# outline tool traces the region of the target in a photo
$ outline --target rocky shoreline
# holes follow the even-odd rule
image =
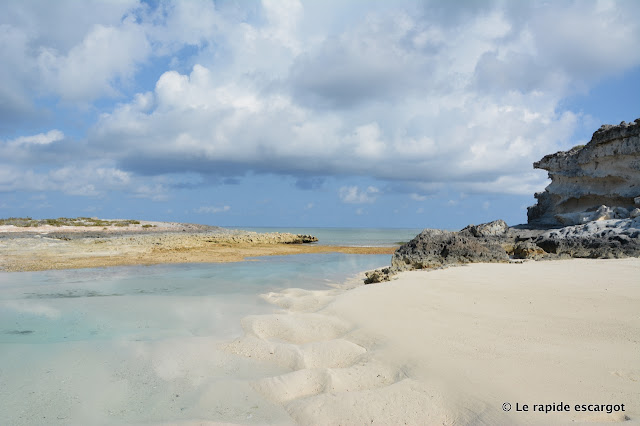
[[[455,265],[480,262],[489,263],[528,260],[543,260],[577,258],[605,259],[631,257],[640,257],[640,118],[633,123],[622,122],[619,126],[604,125],[597,131],[587,145],[545,156],[541,161],[534,163],[534,167],[548,170],[552,183],[541,193],[534,194],[539,203],[529,208],[527,224],[509,227],[502,219],[479,225],[470,225],[456,232],[433,229],[425,229],[411,241],[403,245],[394,253],[389,267],[366,273],[365,284],[388,281],[398,272],[420,269],[435,269]]]
[[[260,233],[201,225],[155,222],[153,227],[143,227],[145,223],[114,229],[76,226],[70,227],[42,226],[23,228],[12,226],[3,226],[0,230],[0,271],[11,272],[85,268],[130,265],[145,265],[171,263],[202,263],[235,262],[261,256],[336,252],[358,254],[391,254],[395,247],[344,247],[313,244],[319,240],[314,236],[275,232],[271,233]]]

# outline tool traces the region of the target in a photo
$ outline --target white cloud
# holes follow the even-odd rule
[[[524,173],[514,176],[500,176],[494,179],[488,181],[465,183],[464,188],[470,192],[475,193],[498,193],[520,195],[532,195],[536,192],[542,191],[549,183],[546,172],[541,171],[522,172]]]
[[[147,39],[143,29],[128,19],[119,27],[95,25],[80,43],[66,53],[61,53],[52,48],[42,48],[38,58],[38,67],[46,85],[56,92],[62,99],[76,101],[92,100],[103,95],[112,96],[118,93],[113,81],[117,79],[124,80],[132,78],[137,66],[146,60],[151,52],[151,46]]]
[[[488,2],[476,4],[395,2],[300,2],[296,0],[233,4],[203,1],[163,2],[154,7],[135,1],[94,1],[86,2],[60,1],[56,5],[15,2],[0,5],[0,121],[9,121],[32,110],[36,95],[55,95],[60,100],[86,102],[106,96],[121,96],[126,85],[135,83],[139,70],[157,59],[192,69],[166,70],[131,97],[102,114],[87,135],[87,144],[110,162],[107,168],[127,174],[128,180],[103,181],[83,174],[84,165],[71,166],[79,175],[56,163],[48,171],[18,170],[27,183],[22,184],[0,172],[0,188],[53,187],[79,194],[101,194],[104,188],[130,186],[133,196],[165,200],[172,182],[137,175],[160,177],[168,173],[188,172],[236,177],[251,172],[291,175],[308,179],[330,175],[371,177],[404,189],[416,202],[443,188],[472,192],[530,193],[545,187],[543,174],[530,172],[533,161],[572,144],[570,138],[582,119],[580,113],[562,112],[563,98],[593,85],[597,80],[639,66],[640,3],[580,2]],[[40,158],[43,151],[67,144],[61,131],[53,130],[39,135],[14,138],[13,151],[0,146],[6,158]],[[372,203],[381,193],[347,186],[340,189],[340,198],[347,203]],[[65,187],[61,180],[76,178]]]
[[[231,210],[231,206],[225,205],[220,207],[214,206],[202,206],[198,208],[193,210],[194,213],[205,214],[215,214],[220,213],[227,212]]]
[[[33,98],[44,94],[54,94],[65,100],[90,101],[104,95],[113,96],[117,91],[114,80],[131,78],[137,66],[147,60],[151,51],[143,28],[132,15],[139,11],[140,5],[137,0],[114,1],[91,0],[80,2],[61,0],[53,3],[45,2],[8,2],[0,4],[0,58],[4,66],[0,70],[0,78],[11,90],[7,95],[14,96],[13,104],[25,104],[25,108],[32,108]],[[0,90],[0,97],[4,97],[4,90]]]
[[[101,196],[108,190],[122,190],[129,187],[133,180],[130,173],[115,168],[104,162],[90,162],[84,165],[70,165],[43,171],[31,168],[25,168],[9,165],[5,165],[0,168],[0,192],[21,191],[41,192],[46,191],[59,191],[70,195],[91,196]]]
[[[571,80],[588,80],[589,75],[569,75],[566,64],[543,49],[545,37],[520,23],[529,20],[553,19],[544,12],[552,5],[531,10],[509,9],[482,10],[482,14],[465,16],[469,25],[449,27],[428,17],[397,11],[387,15],[370,14],[333,34],[318,38],[305,33],[298,11],[286,16],[265,8],[268,18],[265,25],[245,23],[243,33],[229,31],[225,40],[238,56],[214,68],[196,64],[189,75],[171,71],[159,77],[154,92],[142,94],[144,109],[137,99],[104,115],[91,132],[91,141],[112,147],[116,159],[153,158],[157,161],[143,166],[159,174],[178,168],[214,173],[241,174],[248,170],[294,175],[358,175],[399,182],[438,184],[483,191],[500,178],[515,181],[541,156],[567,147],[581,117],[570,112],[557,113],[559,102],[571,89]],[[250,73],[226,74],[248,60],[239,49],[258,43],[275,43],[273,24],[280,27],[290,42],[279,55],[278,71],[262,61],[262,52],[257,52]],[[591,5],[575,16],[590,23],[600,13]],[[639,26],[627,19],[614,18],[634,35]],[[533,65],[544,65],[545,73],[536,72]],[[325,109],[327,105],[338,105],[342,110]],[[140,160],[129,162],[133,172]],[[283,80],[282,66],[290,72]],[[218,26],[226,25],[218,14]]]
[[[64,139],[64,133],[58,130],[54,129],[46,133],[40,133],[35,135],[29,136],[24,136],[16,138],[7,142],[7,145],[13,146],[24,145],[47,145]]]
[[[370,186],[363,190],[362,190],[357,186],[344,186],[339,189],[339,196],[341,200],[345,203],[353,204],[374,203],[381,191],[376,187]]]

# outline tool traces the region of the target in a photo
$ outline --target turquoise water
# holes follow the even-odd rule
[[[408,242],[423,230],[416,228],[335,228],[293,227],[289,228],[269,227],[256,228],[238,227],[232,227],[228,229],[239,229],[258,232],[288,232],[296,234],[301,234],[314,235],[319,239],[318,244],[327,245],[362,246],[393,246],[400,242]]]
[[[258,295],[285,288],[327,289],[329,284],[338,283],[359,272],[389,264],[390,255],[354,255],[332,253],[267,257],[245,262],[225,264],[182,264],[0,274],[0,418],[3,424],[17,425],[152,424],[203,420],[244,424],[289,424],[291,420],[283,407],[266,400],[251,387],[251,380],[287,373],[285,369],[227,353],[219,346],[242,335],[241,319],[248,315],[270,313],[277,309],[262,300]]]
[[[351,255],[332,253],[258,258],[253,261],[224,264],[183,264],[15,273],[0,273],[0,342],[39,343],[69,341],[76,340],[125,338],[146,340],[183,335],[200,335],[228,337],[239,332],[239,319],[244,315],[263,312],[270,308],[259,298],[259,294],[289,287],[312,289],[326,288],[328,283],[339,283],[357,272],[389,264],[389,255]]]
[[[220,346],[242,335],[242,319],[249,315],[272,313],[278,309],[262,300],[261,294],[293,287],[311,290],[326,289],[332,284],[339,284],[360,272],[388,265],[391,255],[357,255],[328,253],[256,258],[246,262],[223,264],[180,264],[16,273],[0,272],[0,423],[9,425],[166,424],[207,421],[241,424],[291,424],[291,419],[282,406],[266,400],[252,388],[251,381],[287,373],[286,368],[230,354]],[[316,235],[320,245],[389,246],[412,239],[420,229],[252,228],[260,232],[288,232]]]

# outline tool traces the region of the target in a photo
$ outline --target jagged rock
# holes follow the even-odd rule
[[[634,218],[640,217],[640,208],[635,208],[630,212],[629,217],[633,219]]]
[[[504,220],[498,220],[487,223],[478,225],[470,225],[462,229],[461,232],[467,232],[471,233],[475,237],[501,237],[507,234],[509,227]]]
[[[623,207],[614,207],[613,210],[615,217],[616,218],[620,218],[622,219],[629,218],[629,210]]]
[[[574,147],[569,151],[548,155],[534,164],[534,168],[547,170],[552,181],[544,192],[535,194],[537,204],[528,208],[528,220],[529,224],[556,225],[565,225],[571,222],[571,214],[591,211],[603,205],[613,208],[620,207],[630,210],[639,203],[640,193],[640,119],[636,119],[634,123],[622,123],[617,126],[605,125],[595,132],[590,142],[585,146]]]
[[[450,264],[459,264],[477,262],[505,262],[509,260],[508,255],[500,244],[474,237],[470,231],[460,232],[445,231],[436,229],[426,229],[412,240],[399,248],[392,256],[392,269],[396,271],[437,268]]]
[[[369,284],[382,282],[386,281],[390,281],[391,276],[394,274],[391,268],[387,268],[377,269],[377,270],[365,272],[365,277],[364,284]]]
[[[539,259],[543,257],[546,253],[544,250],[534,243],[530,241],[522,241],[517,243],[513,249],[512,254],[515,259]]]
[[[534,240],[535,244],[555,257],[604,258],[617,258],[631,256],[636,257],[640,256],[640,217],[629,219],[594,221],[586,224],[566,227],[547,231]]]

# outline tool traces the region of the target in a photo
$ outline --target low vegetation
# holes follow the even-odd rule
[[[63,217],[55,219],[32,219],[31,217],[17,218],[12,217],[5,219],[0,219],[0,225],[11,225],[19,227],[36,227],[45,225],[56,226],[75,226],[108,227],[112,226],[123,227],[135,224],[140,224],[140,222],[136,220],[106,220],[95,218],[84,217],[72,218],[67,218]],[[153,226],[148,224],[142,226],[146,228]]]

